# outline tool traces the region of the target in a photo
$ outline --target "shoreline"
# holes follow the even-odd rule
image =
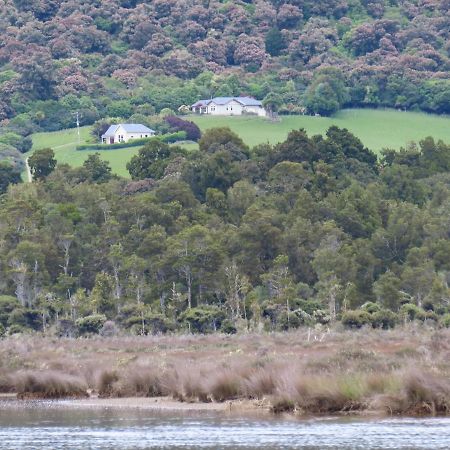
[[[103,409],[124,410],[130,409],[155,412],[156,413],[172,413],[176,414],[193,413],[203,413],[226,414],[253,416],[263,416],[269,418],[282,418],[286,420],[296,419],[311,420],[347,418],[352,419],[360,418],[369,419],[382,419],[393,418],[402,419],[411,418],[415,419],[448,418],[450,414],[389,414],[384,411],[367,409],[363,410],[341,411],[322,413],[314,413],[298,410],[289,410],[278,412],[273,411],[272,406],[268,400],[260,400],[238,399],[221,402],[178,401],[170,397],[139,397],[103,398],[93,395],[88,398],[70,398],[48,399],[43,398],[25,399],[18,398],[17,394],[9,393],[10,394],[0,393],[0,410],[7,406],[14,408],[25,408],[66,409],[70,410],[85,409],[99,410]]]

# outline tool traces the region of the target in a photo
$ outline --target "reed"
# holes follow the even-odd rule
[[[270,405],[273,412],[293,411],[306,414],[358,413],[362,411],[375,411],[386,414],[434,415],[450,413],[450,331],[407,327],[389,331],[373,330],[352,331],[300,330],[291,333],[192,336],[193,335],[50,340],[44,337],[14,339],[7,338],[0,341],[0,390],[17,392],[20,398],[55,398],[85,396],[87,390],[102,397],[169,397],[186,402],[220,402],[246,399],[260,405]]]
[[[87,388],[86,384],[81,378],[64,373],[54,372],[55,371],[32,372],[28,371],[15,375],[14,386],[19,399],[49,399],[72,398],[79,398],[88,397]]]

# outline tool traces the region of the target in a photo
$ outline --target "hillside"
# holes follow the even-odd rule
[[[224,95],[248,95],[263,101],[266,107],[283,115],[303,113],[330,116],[344,108],[389,108],[445,114],[450,113],[450,11],[449,0],[410,1],[390,0],[242,0],[157,0],[152,2],[135,0],[84,0],[81,4],[72,0],[4,0],[0,15],[0,160],[7,160],[17,172],[23,169],[20,153],[27,153],[32,145],[30,135],[37,132],[57,131],[74,127],[78,113],[82,126],[117,121],[144,123],[162,133],[166,131],[156,116],[162,111],[166,114],[201,98]],[[390,145],[401,145],[405,141],[392,132]],[[379,150],[379,142],[367,140],[367,145]],[[284,131],[272,139],[281,139],[287,135]],[[311,126],[321,132],[327,128]]]
[[[450,6],[447,0],[413,1],[387,0],[289,0],[248,0],[244,1],[210,0],[157,0],[152,2],[135,0],[83,1],[82,5],[73,0],[5,0],[0,15],[0,119],[14,119],[13,124],[23,129],[30,127],[52,130],[66,128],[74,122],[74,111],[82,111],[82,123],[88,124],[100,117],[127,117],[137,114],[149,114],[167,107],[174,109],[203,97],[244,93],[263,99],[269,94],[275,95],[278,106],[286,112],[306,106],[313,112],[330,113],[344,106],[386,106],[443,113],[450,112],[449,55]]]
[[[332,125],[348,129],[361,139],[363,143],[378,154],[382,148],[392,148],[397,150],[411,142],[418,142],[429,135],[450,143],[450,118],[422,113],[400,112],[393,110],[381,110],[365,109],[363,110],[342,110],[329,118],[323,117],[299,116],[280,116],[280,122],[270,122],[265,119],[250,117],[209,117],[189,116],[188,119],[194,121],[202,131],[215,127],[227,126],[240,135],[246,144],[252,146],[268,142],[275,144],[284,140],[291,130],[304,128],[310,136],[324,133]],[[77,139],[77,131],[73,128],[56,132],[48,132],[36,133],[32,135],[33,146],[30,154],[35,150],[47,147],[53,147],[58,163],[66,163],[74,167],[80,166],[93,151],[76,151]],[[121,176],[130,177],[125,165],[139,150],[139,146],[122,149],[98,151],[102,159],[109,162],[113,172]],[[81,144],[92,138],[90,134],[91,127],[81,127]],[[181,144],[185,149],[192,150],[198,148],[197,144]]]

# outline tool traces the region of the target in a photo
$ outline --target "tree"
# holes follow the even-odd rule
[[[51,148],[45,148],[40,150],[36,150],[33,154],[28,160],[29,166],[34,180],[39,180],[44,178],[48,176],[55,168],[57,163],[54,152]]]
[[[146,144],[141,150],[140,148],[138,155],[133,156],[129,163],[126,166],[133,180],[138,180],[148,178],[152,178],[159,179],[163,177],[165,168],[167,167],[171,153],[171,149],[169,145],[160,141],[155,139]]]
[[[16,184],[21,182],[20,172],[16,171],[14,167],[8,162],[0,161],[0,194],[5,193],[10,183],[11,184]]]
[[[277,112],[282,103],[281,97],[271,91],[263,100],[262,103],[264,107],[268,112],[269,113],[269,117],[273,117]]]
[[[317,114],[328,116],[339,110],[349,99],[348,91],[345,85],[345,81],[343,75],[338,69],[332,68],[326,68],[328,69],[323,69],[317,73],[313,81],[308,88],[305,94],[305,105],[308,109],[310,111]]]
[[[100,157],[100,153],[96,152],[97,153],[89,155],[85,162],[84,161],[83,166],[86,170],[88,178],[91,182],[99,183],[103,183],[108,181],[112,178],[111,172],[111,168],[108,161],[102,161]]]
[[[230,143],[241,149],[245,152],[248,152],[248,147],[239,136],[235,133],[228,127],[221,127],[219,128],[213,128],[205,131],[202,137],[199,141],[199,147],[201,152],[209,153],[213,153],[219,149],[224,145]]]
[[[283,35],[279,29],[274,27],[270,29],[265,38],[265,48],[267,52],[272,56],[279,56],[284,49],[286,48],[286,44]]]

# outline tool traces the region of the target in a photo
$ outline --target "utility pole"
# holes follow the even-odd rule
[[[78,144],[80,144],[80,119],[79,121],[80,117],[78,110],[76,113],[77,135],[78,135]]]

